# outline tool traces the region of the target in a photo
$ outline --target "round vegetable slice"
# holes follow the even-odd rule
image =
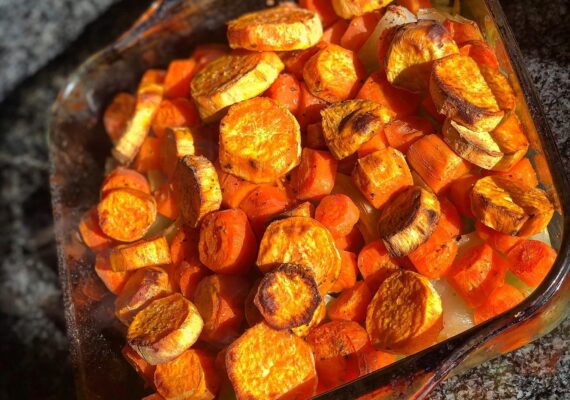
[[[391,2],[388,0],[331,0],[332,5],[336,14],[344,19],[351,19],[381,8],[385,6]]]

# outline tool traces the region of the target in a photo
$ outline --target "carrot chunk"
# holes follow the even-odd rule
[[[157,205],[157,212],[161,215],[171,220],[176,220],[179,214],[179,212],[176,200],[170,184],[166,183],[153,192]]]
[[[130,346],[127,344],[123,347],[121,352],[123,356],[127,361],[133,368],[137,373],[145,382],[145,386],[154,386],[154,375],[156,368],[156,366],[150,364],[146,361]]]
[[[163,99],[154,117],[152,127],[154,133],[160,138],[166,136],[167,128],[186,127],[193,126],[200,122],[200,120],[197,109],[193,102],[185,98],[176,98],[172,99]]]
[[[415,113],[421,101],[421,96],[393,86],[389,83],[384,72],[378,71],[369,76],[355,98],[371,100],[378,103],[388,108],[394,112],[396,118],[400,119],[405,116]]]
[[[386,248],[381,240],[377,240],[366,245],[359,253],[357,263],[358,268],[366,283],[372,292],[375,293],[382,282],[393,274],[401,270],[401,269],[391,258]]]
[[[345,48],[357,53],[368,39],[374,30],[381,16],[380,12],[374,12],[370,12],[354,18],[351,20],[349,25],[341,39],[340,45]]]
[[[375,134],[372,138],[360,146],[357,152],[358,158],[362,158],[375,152],[384,149],[389,146],[383,129]]]
[[[179,266],[182,262],[186,262],[192,265],[200,265],[198,248],[199,238],[199,230],[188,225],[182,225],[176,233],[171,241],[170,250],[171,261],[174,266]]]
[[[506,264],[494,250],[487,244],[482,244],[472,248],[455,260],[448,278],[451,284],[456,290],[471,307],[477,307],[482,304],[495,289],[503,285],[507,268]]]
[[[324,28],[329,26],[335,22],[339,17],[335,12],[330,0],[300,0],[299,3],[300,7],[310,10],[316,13],[319,17]]]
[[[315,211],[315,218],[329,229],[334,236],[341,236],[348,235],[360,218],[360,211],[349,197],[343,194],[326,195],[320,202]]]
[[[180,59],[171,61],[167,69],[164,82],[164,97],[169,99],[180,98],[190,98],[190,83],[197,70],[196,60],[192,58],[190,59]]]
[[[327,102],[313,95],[308,88],[306,84],[303,81],[300,85],[301,91],[301,95],[298,108],[297,117],[301,130],[304,131],[309,124],[320,122],[321,118],[320,112],[327,106]]]
[[[150,187],[147,178],[143,175],[135,170],[119,166],[108,174],[103,182],[100,190],[103,196],[107,192],[113,189],[125,188],[129,188],[150,194]]]
[[[534,240],[524,240],[515,245],[512,249],[508,251],[507,255],[511,271],[524,282],[528,285],[534,287],[538,287],[546,275],[547,275],[555,261],[557,256],[556,251],[546,244],[542,242]]]
[[[202,221],[200,231],[199,249],[200,261],[214,272],[222,274],[242,274],[248,272],[255,261],[257,250],[257,245],[254,233],[248,221],[247,215],[240,209],[229,209],[208,214]]]
[[[129,93],[121,92],[116,95],[105,110],[103,117],[103,124],[108,135],[113,143],[117,142],[125,131],[130,120],[134,114],[136,103],[136,98]]]
[[[340,45],[342,38],[349,26],[348,22],[344,20],[338,20],[336,22],[323,32],[323,36],[321,37],[321,41],[332,44]]]
[[[144,174],[152,170],[160,170],[161,167],[160,162],[160,155],[161,141],[159,138],[151,136],[147,136],[142,143],[139,151],[134,160],[133,164],[133,168],[139,172]]]
[[[238,399],[263,400],[292,399],[310,398],[315,392],[317,381],[314,358],[309,345],[302,339],[286,331],[278,331],[271,328],[264,323],[260,323],[249,329],[238,339],[229,346],[226,356],[226,366],[231,383]]]
[[[523,158],[511,168],[505,171],[485,171],[484,175],[499,175],[504,176],[512,180],[531,187],[535,187],[538,185],[538,181],[536,173],[529,159],[527,158]]]
[[[321,41],[314,46],[304,50],[298,50],[289,52],[281,53],[280,56],[285,67],[285,71],[292,74],[300,81],[303,79],[303,70],[306,63],[309,59],[321,49],[327,46],[327,42]]]
[[[356,284],[357,270],[357,259],[356,254],[346,251],[340,250],[341,262],[341,267],[339,275],[337,279],[329,291],[333,292],[340,292],[346,289],[352,288]]]
[[[449,197],[450,199],[460,212],[463,215],[470,218],[475,218],[471,210],[471,190],[479,178],[478,176],[468,174],[457,179],[452,182],[449,187]]]
[[[505,285],[494,290],[485,301],[485,302],[475,309],[473,317],[475,324],[479,324],[500,314],[516,306],[524,300],[524,296],[518,289],[511,285],[505,284]]]
[[[297,191],[299,200],[317,200],[326,195],[330,194],[334,186],[335,179],[338,162],[327,152],[304,148],[301,154],[301,160],[296,175]]]
[[[115,247],[111,250],[110,257],[110,263],[113,270],[119,272],[142,268],[150,266],[170,264],[171,262],[170,251],[168,243],[164,236],[160,236],[155,238],[146,240],[142,240],[132,243]]]
[[[350,233],[347,235],[334,238],[336,247],[340,250],[344,250],[356,253],[360,251],[364,244],[364,239],[360,230],[358,226],[354,226]]]
[[[366,311],[369,304],[372,299],[373,295],[365,281],[358,281],[352,288],[344,289],[338,297],[329,304],[327,312],[329,319],[334,320],[348,320],[360,323],[364,322],[366,315]]]
[[[283,105],[295,116],[299,107],[300,95],[300,87],[299,82],[294,75],[287,73],[281,73],[273,83],[265,94],[268,97]]]
[[[416,141],[424,136],[434,133],[434,130],[431,122],[424,118],[413,115],[411,116],[406,116],[385,125],[384,130],[386,140],[390,146],[395,148],[401,152],[406,153],[411,145]]]
[[[204,321],[204,326],[200,338],[207,342],[217,344],[228,344],[238,337],[241,331],[240,329],[244,319],[244,307],[245,299],[249,291],[250,285],[246,279],[237,276],[221,275],[215,274],[203,278],[195,289],[193,300],[201,315]]]
[[[117,272],[112,270],[109,261],[108,256],[103,253],[97,254],[94,268],[97,275],[109,291],[116,295],[118,295],[121,291],[132,274],[132,272],[130,271]]]
[[[324,136],[323,131],[322,123],[316,123],[310,124],[306,127],[305,140],[304,146],[315,150],[328,150]]]
[[[407,153],[407,160],[410,165],[431,188],[437,193],[444,191],[454,180],[466,174],[469,170],[469,165],[461,157],[457,156],[439,136],[431,134],[423,137],[411,145]]]
[[[219,171],[219,181],[222,193],[222,206],[226,208],[237,208],[246,196],[257,187],[257,185],[227,173],[223,171]]]
[[[208,275],[210,271],[204,266],[200,264],[193,265],[185,261],[182,261],[176,270],[176,272],[178,279],[178,286],[183,296],[189,299],[193,298],[195,290],[198,284],[204,277]]]
[[[108,248],[113,245],[113,240],[103,232],[99,224],[99,219],[96,207],[93,208],[87,211],[81,218],[79,226],[79,231],[83,243],[93,251],[98,252]]]
[[[248,218],[252,228],[258,238],[262,237],[266,224],[271,218],[287,209],[289,202],[286,193],[280,188],[269,185],[259,185],[250,192],[245,197],[240,203],[239,208],[244,211]]]
[[[359,360],[360,374],[363,375],[373,372],[393,363],[397,360],[396,356],[392,354],[385,352],[375,350],[371,345],[364,348],[359,354]]]
[[[466,19],[462,21],[447,19],[442,24],[452,36],[454,41],[460,46],[467,42],[474,40],[480,41],[484,40],[480,30],[476,22]]]
[[[475,224],[475,231],[480,238],[496,250],[504,254],[507,254],[509,250],[517,244],[524,239],[518,236],[513,236],[499,232],[482,224],[481,222],[477,221]]]

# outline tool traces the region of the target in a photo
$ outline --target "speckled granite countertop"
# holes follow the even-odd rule
[[[115,38],[144,10],[150,0],[0,0],[0,140],[0,301],[0,399],[74,399],[73,377],[69,364],[50,213],[47,152],[45,142],[46,123],[51,105],[66,76],[89,55]],[[570,171],[570,21],[568,0],[552,0],[546,4],[528,0],[503,0],[502,4],[527,62],[527,67],[538,90],[565,161],[566,170]],[[570,399],[570,318],[549,335],[525,347],[444,382],[431,396],[435,399]]]

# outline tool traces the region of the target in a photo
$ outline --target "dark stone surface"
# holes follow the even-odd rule
[[[74,397],[72,372],[68,362],[67,343],[58,280],[49,201],[46,125],[51,105],[66,76],[89,55],[115,38],[143,11],[149,0],[50,0],[34,1],[0,0],[0,152],[0,253],[2,257],[0,267],[0,399],[65,399]],[[432,395],[433,399],[570,399],[570,319],[549,335],[515,352],[482,365],[440,385]],[[503,5],[527,62],[527,66],[543,102],[568,170],[570,163],[569,124],[570,108],[570,22],[567,0],[553,0],[546,4],[528,0],[504,0]]]

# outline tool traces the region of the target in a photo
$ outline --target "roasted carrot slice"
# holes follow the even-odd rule
[[[287,73],[281,73],[273,83],[265,94],[268,97],[283,105],[295,116],[299,107],[300,95],[300,87],[299,82],[294,75]]]
[[[426,135],[434,134],[434,128],[430,121],[424,118],[413,115],[403,117],[397,120],[392,121],[385,125],[384,132],[387,143],[392,147],[404,153],[406,153],[411,145],[419,139]]]
[[[178,206],[173,192],[170,183],[166,183],[153,192],[157,205],[157,212],[161,215],[167,218],[172,220],[176,220],[179,214]]]
[[[274,52],[238,52],[228,55],[224,55],[209,63],[191,80],[191,93],[203,121],[212,121],[220,119],[226,107],[238,102],[255,97],[267,90],[285,66]]]
[[[192,265],[197,265],[201,264],[199,260],[198,244],[199,242],[199,230],[188,225],[182,225],[174,236],[171,242],[170,248],[171,262],[176,267],[184,261]]]
[[[336,194],[326,196],[321,200],[315,211],[315,219],[320,222],[329,229],[334,236],[341,236],[348,235],[360,218],[360,212],[358,208],[350,198],[343,194]]]
[[[430,0],[397,0],[396,3],[397,4],[401,6],[405,7],[413,13],[417,15],[417,13],[419,9],[426,8],[433,8],[433,7]]]
[[[302,339],[286,331],[278,331],[271,328],[264,323],[260,323],[249,329],[238,339],[229,346],[226,356],[226,366],[229,378],[235,391],[237,398],[242,399],[260,400],[306,398],[311,397],[315,392],[317,381],[314,358],[309,345]]]
[[[367,13],[377,10],[389,4],[389,0],[331,0],[332,5],[337,15],[345,19],[349,19],[360,16]]]
[[[304,143],[303,147],[307,147],[316,150],[328,150],[323,134],[322,122],[310,124],[306,127],[304,138]]]
[[[357,152],[358,158],[362,158],[375,152],[384,149],[389,146],[385,135],[384,130],[380,130],[371,139],[364,143],[360,146]]]
[[[133,168],[139,172],[144,174],[154,170],[160,170],[161,167],[160,162],[161,146],[162,144],[159,138],[152,136],[147,136],[144,140],[133,162]]]
[[[303,338],[307,336],[312,329],[322,323],[326,316],[326,305],[325,301],[321,301],[318,306],[311,320],[307,323],[297,327],[291,328],[291,332],[296,335]]]
[[[334,239],[326,227],[317,221],[307,217],[292,217],[287,219],[275,221],[269,225],[260,243],[257,264],[261,272],[269,272],[281,263],[289,263],[298,264],[311,270],[319,287],[319,292],[324,297],[339,276],[341,263],[340,255],[334,243]]]
[[[339,275],[337,279],[329,291],[334,292],[340,292],[346,289],[352,288],[355,285],[358,271],[357,264],[357,258],[355,253],[350,252],[341,250],[340,252],[341,258],[341,267]]]
[[[494,229],[490,228],[479,222],[475,222],[475,231],[479,237],[488,244],[494,249],[504,254],[507,254],[509,250],[513,248],[515,245],[524,240],[524,239],[518,236],[513,236],[496,231]]]
[[[466,19],[458,20],[446,19],[443,23],[443,25],[448,31],[451,35],[454,41],[460,46],[467,42],[475,40],[484,40],[480,30],[476,22]]]
[[[163,87],[162,82],[157,82],[158,78],[154,78],[147,74],[147,80],[143,78],[137,90],[135,110],[131,118],[119,140],[115,144],[112,153],[114,157],[120,164],[127,165],[133,161],[149,132],[153,118],[162,100],[163,94]]]
[[[110,265],[108,257],[109,256],[104,253],[97,254],[94,268],[97,275],[101,280],[107,289],[117,296],[121,291],[132,274],[132,272],[130,271],[119,272],[113,271]]]
[[[453,152],[450,148],[439,136],[433,134],[422,137],[410,146],[406,154],[408,163],[431,188],[435,193],[439,193],[443,191],[455,180],[466,174],[469,170],[469,164]]]
[[[122,92],[117,94],[106,108],[103,117],[103,124],[108,135],[113,143],[117,142],[126,130],[128,124],[134,113],[136,104],[136,97],[128,93]]]
[[[511,285],[505,284],[505,285],[494,290],[485,301],[485,302],[474,310],[473,320],[475,324],[479,324],[500,314],[516,306],[524,300],[524,296],[518,289]]]
[[[254,233],[248,221],[247,215],[240,209],[230,209],[209,213],[202,221],[200,229],[199,253],[201,262],[214,272],[222,274],[242,274],[248,272],[255,261],[257,250],[257,245]]]
[[[296,178],[297,196],[299,200],[317,200],[326,195],[330,194],[334,186],[337,167],[338,162],[326,151],[315,150],[305,147],[302,151],[300,164],[296,172]]]
[[[327,102],[313,95],[309,90],[306,84],[303,81],[300,85],[301,90],[301,94],[297,116],[301,130],[306,130],[307,125],[320,122],[321,118],[320,112],[327,106]]]
[[[341,39],[340,45],[345,48],[355,52],[358,52],[371,35],[379,21],[381,16],[380,12],[369,12],[360,16],[353,18]]]
[[[442,231],[437,229],[428,240],[414,251],[408,255],[408,258],[419,273],[431,279],[438,279],[447,274],[451,267],[458,251],[458,245],[454,239],[445,241],[442,237]]]
[[[443,326],[442,319],[442,305],[440,297],[427,278],[411,271],[401,271],[385,280],[378,290],[368,308],[366,320],[366,329],[372,343],[377,350],[407,354],[416,352],[434,343]]]
[[[309,10],[288,5],[284,5],[245,14],[228,22],[227,36],[230,47],[234,49],[240,48],[255,51],[286,51],[306,49],[316,44],[322,35],[323,31],[321,22],[317,14]]]
[[[504,284],[506,270],[508,266],[492,248],[487,244],[475,246],[456,259],[448,278],[451,284],[467,303],[472,307],[477,307],[483,303],[494,290]]]
[[[319,392],[342,384],[359,376],[360,372],[358,360],[358,353],[370,344],[366,330],[357,323],[352,321],[339,320],[326,323],[315,328],[310,332],[306,339],[312,350],[315,356],[315,365],[319,380]]]
[[[79,230],[83,243],[93,251],[98,252],[108,248],[113,245],[113,240],[103,232],[99,224],[99,219],[96,207],[93,207],[84,214],[80,221]]]
[[[556,259],[557,255],[556,251],[546,244],[542,242],[534,240],[524,240],[515,245],[507,254],[510,268],[513,273],[529,286],[536,287],[539,285],[550,270]]]
[[[196,287],[201,280],[211,272],[204,266],[200,264],[191,264],[186,261],[182,261],[176,269],[176,273],[178,278],[178,286],[183,296],[189,299],[192,299],[194,295]]]
[[[287,209],[289,201],[284,190],[275,186],[265,185],[259,185],[249,192],[241,202],[239,208],[244,211],[248,218],[252,228],[258,238],[262,236],[267,223],[271,218]]]
[[[335,237],[335,243],[336,247],[340,250],[344,250],[356,253],[360,251],[364,244],[364,239],[360,230],[356,224],[348,235],[337,237]]]
[[[220,140],[219,157],[222,170],[255,183],[271,183],[288,172],[298,164],[301,151],[301,139],[299,125],[293,115],[286,109],[273,100],[262,97],[258,97],[233,105],[220,123]]]
[[[152,128],[153,132],[160,138],[165,136],[168,128],[189,127],[198,124],[200,120],[196,107],[192,101],[185,98],[176,98],[172,99],[163,99],[153,119]]]
[[[356,166],[353,171],[352,178],[355,184],[369,202],[376,208],[380,208],[394,195],[408,186],[413,185],[413,179],[404,157],[399,151],[391,147],[383,149],[362,158],[358,159]]]
[[[373,372],[393,363],[397,361],[396,355],[381,351],[375,350],[373,346],[369,345],[359,352],[359,361],[360,375],[364,375]]]
[[[254,298],[254,304],[270,327],[280,330],[294,328],[309,323],[313,317],[321,300],[316,282],[311,271],[301,266],[293,264],[282,264],[264,275],[259,285],[257,293]]]
[[[490,171],[485,174],[488,175],[495,175],[504,176],[523,185],[527,185],[531,187],[536,187],[538,184],[538,179],[535,171],[529,159],[527,158],[523,158],[511,168],[505,171]]]
[[[115,301],[115,313],[118,319],[124,324],[128,326],[136,314],[148,304],[152,299],[165,296],[172,292],[172,286],[167,272],[161,268],[157,267],[149,267],[134,272],[128,280]]]
[[[320,50],[307,61],[304,67],[303,74],[303,78],[311,93],[319,98],[329,102],[334,102],[349,99],[355,96],[361,86],[364,75],[364,71],[360,61],[355,53],[351,51],[330,43],[328,46]]]
[[[97,207],[98,218],[101,229],[106,235],[116,240],[124,242],[133,242],[143,237],[155,221],[157,212],[156,202],[152,196],[146,193],[136,190],[127,188],[112,190],[104,194]]]
[[[321,41],[329,44],[333,44],[340,45],[341,40],[344,34],[349,26],[348,22],[344,20],[338,20],[336,22],[323,32],[323,36],[321,37]]]
[[[115,247],[111,250],[110,257],[111,268],[115,271],[120,272],[158,265],[170,264],[171,260],[168,242],[164,236],[160,236],[153,239],[143,240],[128,244]]]
[[[521,123],[515,113],[511,113],[506,116],[491,134],[493,138],[499,146],[503,154],[501,161],[494,165],[492,169],[498,171],[504,171],[513,168],[517,163],[523,159],[527,152],[529,145],[528,139],[525,134]]]
[[[223,171],[219,171],[218,175],[222,194],[222,206],[226,208],[237,208],[246,196],[257,187],[257,185],[237,177],[235,175],[229,174]]]
[[[315,208],[313,204],[307,201],[302,203],[295,207],[279,214],[270,220],[272,222],[276,220],[284,219],[292,217],[301,217],[314,218],[315,212]]]
[[[204,326],[200,338],[207,342],[217,344],[228,344],[238,337],[241,331],[240,329],[244,319],[244,307],[245,299],[249,291],[250,283],[244,278],[236,276],[222,275],[215,274],[203,278],[195,289],[193,300],[201,315],[204,321]]]
[[[335,22],[339,18],[335,12],[330,0],[300,0],[299,3],[300,7],[310,10],[316,13],[319,17],[324,28],[329,26]]]
[[[165,297],[153,300],[146,305],[144,309],[138,312],[129,326],[127,337],[128,344],[144,359],[152,365],[162,364],[171,361],[180,355],[197,341],[203,326],[203,321],[195,305],[178,293]]]
[[[173,178],[173,185],[177,198],[181,216],[183,221],[194,227],[197,227],[205,215],[220,208],[222,197],[221,191],[216,170],[212,163],[204,156],[187,155],[179,159]]]
[[[119,166],[109,173],[105,178],[101,186],[101,190],[102,195],[113,189],[125,188],[129,188],[150,194],[150,187],[148,181],[145,176],[135,170],[122,167]]]
[[[145,386],[154,386],[154,373],[156,369],[156,366],[150,364],[139,355],[133,348],[127,344],[123,347],[121,352],[123,356],[127,361],[133,368],[137,373],[145,382]]]
[[[321,41],[312,47],[307,49],[281,53],[280,54],[281,59],[285,67],[285,71],[292,74],[300,81],[303,79],[303,70],[306,63],[309,59],[321,49],[327,46],[327,42]]]
[[[470,201],[471,190],[479,178],[478,176],[467,174],[453,181],[449,186],[449,198],[457,208],[461,214],[470,218],[473,218],[473,214],[471,210],[471,199]]]
[[[191,58],[196,61],[197,68],[197,72],[204,68],[207,64],[227,54],[229,50],[226,44],[216,43],[208,43],[204,44],[197,45],[192,53]]]
[[[366,311],[369,304],[372,299],[373,295],[365,281],[358,281],[352,288],[344,289],[336,299],[329,303],[327,313],[330,320],[348,320],[360,323],[364,322],[366,317]]]
[[[382,282],[395,273],[402,270],[390,256],[385,246],[380,239],[366,245],[359,253],[357,261],[357,266],[367,285],[370,289],[372,293],[375,293]]]
[[[169,99],[180,98],[190,98],[190,84],[192,79],[197,72],[197,64],[194,58],[189,59],[180,59],[171,61],[168,66],[164,81],[164,97]]]
[[[220,380],[216,372],[214,364],[214,358],[206,352],[195,349],[189,349],[170,362],[158,365],[154,377],[154,383],[158,393],[166,399],[214,399],[220,387]]]

